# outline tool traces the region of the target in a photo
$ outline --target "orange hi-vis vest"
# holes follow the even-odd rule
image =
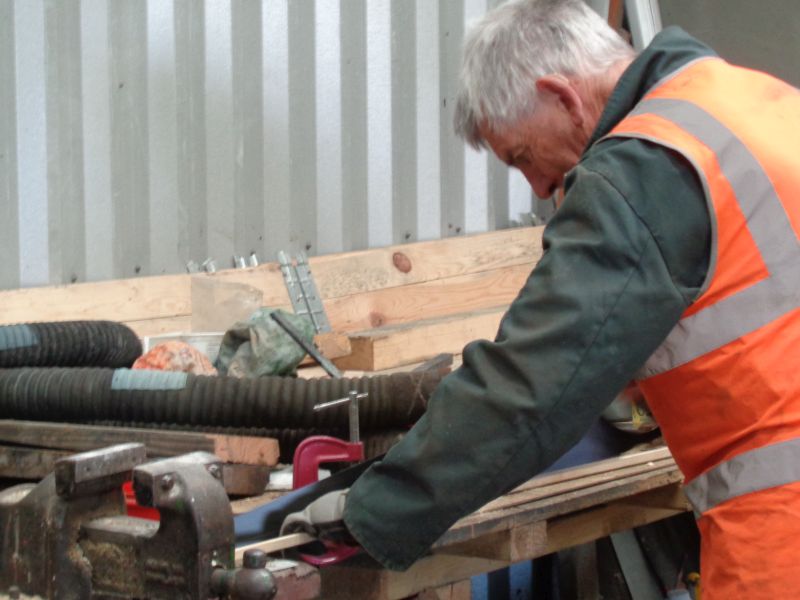
[[[686,479],[685,491],[696,511],[701,535],[701,578],[704,599],[800,598],[800,369],[800,91],[775,78],[709,57],[688,64],[652,88],[637,106],[609,135],[644,139],[678,152],[693,166],[703,186],[712,222],[712,243],[708,275],[700,293],[636,378]]]

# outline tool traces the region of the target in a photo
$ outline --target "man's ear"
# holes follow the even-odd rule
[[[569,114],[571,119],[576,127],[581,127],[585,120],[582,100],[576,90],[564,76],[556,74],[550,74],[542,77],[537,80],[535,85],[538,93],[542,95],[550,94],[562,105]]]

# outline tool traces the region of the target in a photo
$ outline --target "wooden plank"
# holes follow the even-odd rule
[[[349,336],[340,332],[334,331],[321,333],[314,335],[314,343],[324,357],[333,359],[349,355],[352,351]]]
[[[622,500],[575,514],[552,519],[547,522],[547,544],[539,550],[543,555],[605,537],[613,533],[630,529],[677,515],[686,512],[686,508],[672,508],[668,506],[662,506],[661,498],[672,498],[676,493],[681,493],[679,482],[669,486],[654,489],[632,497],[630,501]],[[632,499],[641,498],[638,502]]]
[[[278,552],[313,542],[317,539],[304,531],[284,535],[266,540],[243,545],[236,548],[234,554],[234,560],[237,566],[241,565],[245,551],[257,549],[269,554]]]
[[[539,485],[510,493],[495,500],[483,507],[479,512],[490,512],[496,510],[500,510],[546,498],[556,498],[565,493],[590,487],[601,483],[612,482],[627,476],[641,473],[641,468],[638,464],[595,474],[581,476],[570,480],[556,483]],[[659,460],[653,468],[666,467],[674,467],[674,463],[670,458]]]
[[[320,333],[314,336],[314,344],[324,357],[331,360],[345,356],[349,356],[353,350],[350,344],[350,337],[345,333],[341,333],[337,331],[328,331],[330,332]],[[319,367],[319,373],[316,377],[325,377],[329,374],[323,368],[319,366],[315,360],[306,354],[297,367],[302,370],[311,367]]]
[[[308,260],[321,296],[325,300],[354,295],[376,290],[488,271],[518,265],[530,265],[538,261],[542,253],[541,239],[543,227],[525,227],[452,238],[313,257]],[[245,284],[262,291],[265,305],[278,306],[289,304],[278,265],[274,262],[252,268],[220,271],[211,275],[198,275]]]
[[[438,554],[445,554],[459,556],[468,556],[501,561],[511,564],[535,555],[538,551],[547,541],[547,525],[545,520],[498,531],[463,542],[435,549]]]
[[[331,360],[350,355],[352,351],[349,335],[338,332],[323,332],[314,336],[314,343],[323,356]],[[306,367],[312,365],[317,365],[316,361],[307,354],[297,367]],[[321,370],[318,376],[322,377],[328,374],[320,367]]]
[[[0,291],[0,324],[6,324],[36,321],[57,321],[91,319],[104,319],[120,321],[135,321],[168,318],[191,314],[190,281],[188,275],[172,275],[47,287]]]
[[[516,525],[491,535],[475,539],[470,543],[437,548],[433,555],[422,558],[404,572],[389,571],[366,559],[356,560],[340,565],[331,566],[322,571],[323,598],[340,598],[356,597],[377,600],[405,598],[428,588],[434,588],[508,566],[514,562],[528,560],[566,548],[598,539],[614,533],[680,514],[680,510],[658,507],[658,500],[651,498],[639,504],[623,503],[602,504],[587,510],[582,510],[548,520]],[[645,496],[671,495],[680,484],[675,483],[663,488],[645,492]],[[480,549],[485,542],[485,553]]]
[[[334,330],[352,332],[412,322],[423,317],[427,319],[438,318],[457,313],[466,313],[509,304],[518,294],[528,277],[535,263],[531,263],[415,284],[370,291],[325,301],[326,312]]]
[[[278,439],[252,436],[224,435],[216,434],[203,434],[212,439],[214,443],[214,449],[212,453],[227,462],[254,465],[274,466],[278,463],[279,453]]]
[[[210,273],[194,274],[193,278],[225,284],[235,284],[242,285],[261,294],[263,305],[272,308],[282,308],[291,309],[291,302],[280,269],[280,265],[275,262],[261,264],[256,267],[250,267],[242,269],[228,269]],[[312,274],[316,282],[317,275],[312,268]]]
[[[366,331],[350,336],[352,351],[349,356],[334,361],[340,369],[348,369],[374,371],[420,362],[441,353],[459,353],[467,343],[477,339],[493,339],[497,332],[500,321],[507,308],[503,306],[440,318],[420,321]]]
[[[599,474],[635,465],[645,465],[650,464],[654,465],[658,461],[665,459],[671,459],[671,454],[667,446],[640,451],[594,462],[584,465],[562,469],[535,477],[513,489],[509,494],[514,494],[532,488],[573,480],[583,476]],[[490,502],[486,507],[492,507]]]
[[[344,377],[361,377],[366,375],[371,376],[383,374],[390,374],[396,372],[408,372],[419,366],[423,365],[424,361],[403,365],[384,370],[370,372],[359,370],[346,370],[343,374]],[[298,377],[306,379],[324,377],[328,376],[321,367],[315,366],[305,366],[302,368],[298,369]],[[453,364],[451,367],[451,371],[461,366],[462,362],[461,353],[453,355]]]
[[[196,451],[210,452],[227,462],[271,466],[277,464],[279,452],[277,440],[269,438],[144,429],[110,427],[12,420],[0,420],[0,441],[40,447],[81,451],[90,450],[125,442],[137,442],[145,444],[148,454],[154,456],[171,456]]]
[[[230,496],[254,496],[263,493],[269,480],[269,475],[270,467],[265,465],[237,464],[225,463],[222,467],[222,480],[226,493]]]
[[[550,497],[505,509],[482,513],[474,513],[460,520],[436,542],[436,546],[445,546],[518,525],[548,519],[588,508],[595,505],[612,502],[623,498],[683,481],[682,476],[675,466],[661,468],[583,489],[566,492],[556,499]]]
[[[416,600],[471,600],[472,596],[471,591],[471,581],[468,579],[462,581],[431,589],[424,590],[417,596]]]
[[[342,565],[331,565],[320,571],[322,580],[322,598],[333,600],[349,600],[356,597],[362,600],[382,600],[406,598],[427,588],[437,587],[466,579],[474,575],[493,571],[509,565],[504,561],[462,556],[438,555],[419,560],[406,571],[394,572],[381,569],[379,565],[361,557],[354,558]]]
[[[73,453],[70,452],[44,449],[38,449],[7,446],[0,446],[0,477],[22,479],[41,479],[53,471],[57,460]]]
[[[141,336],[190,330],[192,307],[192,282],[245,283],[253,292],[262,294],[264,306],[287,308],[290,304],[277,263],[269,263],[255,268],[226,270],[211,274],[171,275],[4,291],[0,292],[0,324],[40,321],[58,321],[82,319],[108,319],[127,323]],[[512,229],[433,241],[310,258],[313,273],[323,299],[333,299],[381,289],[461,276],[534,263],[540,259],[542,227]],[[378,306],[385,306],[386,299],[377,298]],[[383,317],[393,322],[399,318]],[[455,285],[470,285],[464,281]]]

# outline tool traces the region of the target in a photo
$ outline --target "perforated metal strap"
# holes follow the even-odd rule
[[[734,133],[702,108],[686,100],[670,99],[650,99],[642,102],[631,114],[653,114],[670,121],[695,137],[715,153],[723,175],[729,182],[753,239],[769,272],[769,277],[680,321],[643,367],[638,377],[648,377],[673,369],[727,344],[785,315],[800,306],[800,245],[784,208],[767,174],[749,150]],[[698,168],[698,175],[704,179],[706,175]]]
[[[722,503],[739,496],[800,481],[800,439],[793,439],[743,453],[722,463],[691,481],[684,488],[684,492],[698,514],[702,514]]]

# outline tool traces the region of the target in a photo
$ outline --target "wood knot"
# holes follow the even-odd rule
[[[412,264],[409,258],[404,254],[400,252],[395,252],[392,258],[394,266],[400,271],[404,273],[408,273],[412,268]]]
[[[384,316],[379,313],[371,312],[369,315],[369,319],[372,327],[375,328],[382,326],[385,322]]]

